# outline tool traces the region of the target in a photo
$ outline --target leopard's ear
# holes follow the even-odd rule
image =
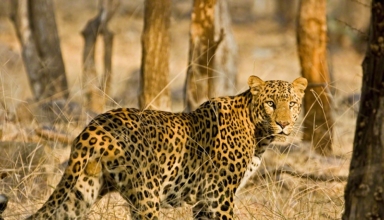
[[[254,95],[255,95],[260,92],[261,88],[264,86],[265,82],[258,77],[253,75],[248,78],[248,84],[250,88],[250,90],[253,96]]]
[[[308,84],[307,79],[302,77],[300,77],[296,79],[292,82],[292,85],[294,89],[297,93],[297,94],[301,96],[301,99],[304,95],[304,92]]]

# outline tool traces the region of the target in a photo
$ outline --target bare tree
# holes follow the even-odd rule
[[[194,0],[193,10],[191,17],[190,37],[189,60],[185,88],[185,94],[186,107],[185,111],[190,111],[196,108],[199,104],[215,95],[214,80],[214,56],[218,47],[224,36],[224,29],[220,30],[219,38],[215,41],[215,12],[216,0],[210,0],[206,1],[202,0]]]
[[[327,40],[326,31],[326,0],[300,0],[299,13],[297,30],[298,52],[300,60],[302,76],[308,79],[309,84],[307,88],[307,94],[304,98],[304,109],[305,115],[304,126],[305,128],[303,140],[312,142],[315,151],[323,155],[328,155],[332,153],[332,132],[333,120],[331,112],[332,100],[331,102],[329,87],[330,80],[327,63],[326,54],[326,44]]]
[[[357,118],[355,136],[352,157],[348,182],[345,191],[345,210],[342,219],[384,219],[384,180],[383,176],[384,172],[384,72],[384,30],[381,24],[384,24],[384,0],[373,0],[372,5],[371,26],[370,24],[369,40],[365,58],[363,62],[363,80],[359,113]]]
[[[110,87],[112,67],[112,56],[113,38],[114,34],[108,29],[108,23],[115,13],[119,5],[120,1],[118,0],[99,0],[99,11],[95,18],[88,21],[82,32],[85,41],[83,55],[83,78],[82,76],[83,87],[85,91],[85,99],[87,107],[97,112],[101,112],[107,99],[105,99],[106,94],[110,94]],[[104,45],[104,71],[99,84],[99,82],[95,65],[95,46],[98,35],[102,35]]]
[[[140,109],[153,109],[170,110],[171,105],[170,92],[168,87],[169,65],[169,35],[170,17],[171,13],[170,8],[171,4],[170,0],[145,0],[144,19],[144,27],[142,35],[142,51],[141,74],[141,92],[139,102]]]
[[[215,54],[213,58],[214,63],[213,64],[214,67],[212,75],[213,79],[213,84],[212,86],[215,94],[211,94],[210,97],[232,95],[236,93],[237,75],[237,44],[234,36],[232,31],[231,22],[231,17],[229,12],[227,0],[221,0],[217,2],[215,9],[215,26],[214,24],[215,32],[215,39],[220,39],[222,33],[221,30],[225,30],[225,36],[217,49]]]
[[[60,41],[55,20],[55,16],[53,2],[49,0],[40,0],[20,1],[11,1],[12,7],[11,19],[15,27],[18,38],[22,47],[22,56],[32,90],[34,96],[36,100],[40,100],[48,98],[67,98],[69,94],[62,55],[60,45]]]
[[[276,15],[282,27],[286,28],[288,27],[292,27],[292,26],[294,23],[295,19],[297,16],[297,6],[299,1],[297,0],[292,0],[288,1],[284,0],[276,0]]]

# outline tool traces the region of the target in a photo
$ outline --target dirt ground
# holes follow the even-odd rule
[[[235,215],[236,219],[339,219],[343,211],[344,200],[343,195],[352,147],[356,115],[357,103],[347,103],[346,98],[360,91],[362,73],[361,64],[365,54],[355,50],[350,43],[343,42],[343,46],[333,44],[329,49],[329,63],[332,74],[331,87],[333,91],[335,125],[333,145],[334,153],[332,157],[324,158],[311,152],[310,143],[300,142],[300,132],[284,147],[275,145],[266,153],[263,171],[250,182],[245,189],[237,193]],[[17,111],[19,105],[26,105],[31,96],[27,78],[20,55],[20,47],[11,22],[2,9],[0,20],[0,140],[21,143],[36,143],[33,148],[47,153],[45,160],[37,163],[37,169],[23,165],[22,174],[16,162],[11,159],[5,164],[0,164],[1,181],[0,193],[5,193],[11,198],[8,208],[3,215],[6,219],[19,219],[27,216],[38,209],[47,198],[61,175],[64,164],[69,152],[67,147],[59,141],[47,141],[37,136],[35,130],[39,125],[34,118],[39,116],[30,108],[25,108],[21,111]],[[262,15],[239,21],[239,17],[234,18],[233,31],[238,44],[238,71],[236,91],[240,92],[247,89],[246,80],[251,75],[256,75],[265,80],[278,79],[291,81],[301,74],[297,52],[294,26],[282,27],[268,6]],[[124,2],[109,25],[115,34],[113,53],[113,72],[111,102],[110,108],[119,106],[130,107],[137,107],[137,98],[141,50],[140,40],[143,23],[142,19],[143,11],[142,1]],[[80,32],[90,18],[97,14],[97,1],[86,1],[69,0],[56,2],[56,16],[64,61],[72,100],[81,103],[81,58],[83,42]],[[181,0],[174,9],[171,24],[171,40],[170,75],[173,107],[173,111],[182,111],[182,89],[184,84],[187,65],[189,20],[188,11],[191,3]],[[126,219],[129,212],[125,201],[116,193],[102,199],[92,210],[89,219]],[[190,219],[190,208],[164,210],[163,219]],[[59,127],[66,137],[73,138],[85,124],[75,125],[68,123]],[[100,41],[97,45],[97,69],[101,72],[102,49]],[[288,167],[294,170],[294,174],[271,172],[271,168]],[[317,181],[311,175],[325,178]],[[23,158],[16,154],[17,161]],[[32,118],[22,115],[31,114]],[[348,27],[341,25],[341,29]]]

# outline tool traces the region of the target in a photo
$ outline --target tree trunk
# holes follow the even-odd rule
[[[225,96],[231,95],[235,95],[236,91],[237,79],[237,45],[232,31],[231,24],[231,18],[229,13],[227,0],[221,0],[217,2],[215,9],[215,39],[220,39],[222,33],[221,30],[225,30],[225,36],[220,45],[217,49],[213,59],[214,60],[212,73],[213,77],[213,86],[214,93],[210,95],[210,97]]]
[[[83,62],[82,87],[84,93],[85,103],[88,109],[91,109],[96,112],[101,112],[103,109],[103,103],[98,100],[100,100],[101,92],[98,87],[98,78],[95,63],[95,50],[96,42],[100,24],[100,15],[91,20],[87,22],[86,27],[82,31],[82,35],[84,39]]]
[[[343,215],[343,219],[384,219],[384,155],[384,57],[384,29],[382,25],[384,22],[384,0],[372,0],[372,13],[368,47],[365,58],[363,62],[363,82],[359,113],[357,118],[355,135],[352,158],[348,182],[345,191],[345,210]]]
[[[42,67],[40,62],[37,48],[32,35],[29,18],[28,2],[22,0],[20,1],[16,0],[14,1],[10,1],[12,5],[11,13],[10,17],[14,25],[18,39],[21,45],[22,51],[22,57],[24,64],[29,80],[33,95],[36,100],[40,97],[43,97],[44,91],[44,87],[42,84],[41,79],[44,79],[44,76],[40,70]]]
[[[309,84],[307,88],[307,93],[304,99],[304,110],[305,114],[304,125],[304,135],[303,139],[306,141],[312,141],[312,146],[317,153],[324,155],[330,155],[332,152],[332,132],[333,120],[331,112],[332,101],[330,97],[329,86],[330,79],[328,69],[326,55],[326,43],[327,39],[326,30],[326,0],[301,0],[300,5],[297,30],[298,52],[302,70],[302,76],[308,79]]]
[[[100,87],[102,92],[103,90],[105,94],[111,94],[111,89],[112,69],[112,53],[113,43],[114,33],[112,32],[105,26],[106,27],[102,29],[104,48],[104,71],[102,75],[101,83]]]
[[[57,95],[64,98],[68,98],[68,89],[65,69],[60,46],[60,41],[55,20],[55,16],[53,2],[52,0],[30,0],[29,5],[31,26],[36,45],[38,49],[40,61],[44,67],[41,70],[46,77],[41,79],[46,87],[45,97],[50,97]]]
[[[117,9],[120,4],[120,0],[100,0],[101,2],[100,12],[101,18],[101,22],[100,31],[103,37],[104,49],[104,71],[102,75],[101,83],[100,85],[101,91],[104,91],[104,94],[110,94],[111,90],[112,68],[112,53],[114,33],[108,29],[108,23],[115,13]]]
[[[296,0],[288,0],[290,1],[284,0],[277,0],[276,3],[276,12],[275,12],[277,19],[278,19],[281,26],[281,27],[286,28],[292,28],[292,27],[294,24],[295,19],[297,16],[297,6],[298,1]]]
[[[142,51],[141,74],[141,82],[139,103],[140,109],[153,109],[170,110],[171,105],[169,85],[168,86],[169,66],[169,35],[170,17],[171,13],[170,8],[171,4],[171,0],[145,0],[144,17],[144,27],[142,35]]]
[[[64,65],[61,53],[60,44],[55,21],[54,9],[52,1],[44,0],[18,1],[11,1],[12,7],[11,19],[15,27],[18,38],[22,48],[22,57],[28,76],[33,95],[36,100],[42,100],[48,98],[67,98],[69,94],[68,91]]]
[[[214,64],[213,59],[218,46],[223,39],[224,35],[223,29],[220,30],[219,39],[215,42],[215,12],[216,0],[210,0],[206,1],[202,0],[194,0],[194,4],[191,19],[189,57],[189,61],[185,86],[185,95],[186,107],[185,111],[190,111],[198,107],[201,103],[215,95],[214,80]]]
[[[105,95],[110,94],[110,88],[112,65],[112,59],[113,33],[108,28],[108,22],[113,16],[119,4],[119,0],[100,0],[99,5],[99,12],[96,17],[88,21],[82,32],[85,44],[84,43],[83,60],[83,76],[82,78],[83,88],[85,92],[85,101],[88,108],[100,113],[104,110],[104,106],[107,100]],[[104,72],[99,84],[98,74],[96,70],[95,61],[95,49],[97,37],[100,33],[103,37],[104,49]]]

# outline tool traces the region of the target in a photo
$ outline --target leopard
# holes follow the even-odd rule
[[[248,79],[249,89],[237,95],[209,99],[193,111],[176,113],[157,110],[141,110],[133,108],[121,108],[110,110],[95,117],[73,141],[69,161],[60,181],[48,199],[37,212],[26,219],[85,219],[92,206],[104,196],[112,192],[118,192],[128,204],[131,219],[159,219],[161,208],[169,208],[191,206],[193,219],[234,219],[234,196],[260,164],[263,154],[271,143],[277,139],[283,140],[293,132],[295,123],[300,115],[302,101],[307,85],[307,79],[300,77],[291,82],[280,80],[269,80],[265,81],[252,74]]]

